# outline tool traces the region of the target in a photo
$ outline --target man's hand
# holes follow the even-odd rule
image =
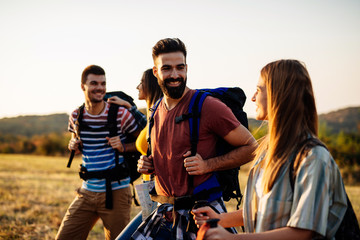
[[[236,236],[240,236],[232,234],[226,230],[220,225],[219,225],[215,228],[211,228],[207,230],[205,235],[204,239],[209,240],[218,240],[229,239],[233,239],[232,237]]]
[[[147,174],[152,173],[154,171],[153,160],[152,156],[146,157],[148,156],[142,155],[138,161],[137,167],[137,171],[140,173]]]
[[[81,140],[77,138],[73,138],[69,141],[68,148],[71,151],[75,151],[75,154],[79,154],[81,151],[79,149],[80,144],[82,144]]]
[[[205,174],[209,172],[206,161],[203,160],[201,156],[197,153],[195,156],[191,156],[191,152],[189,151],[182,156],[185,157],[184,162],[184,166],[189,175],[201,175]]]
[[[110,137],[112,138],[106,137],[106,138],[108,142],[108,143],[113,149],[117,149],[120,152],[124,152],[125,150],[123,144],[122,144],[119,136],[114,136],[116,137]]]

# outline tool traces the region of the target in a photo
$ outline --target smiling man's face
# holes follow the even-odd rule
[[[178,52],[164,53],[159,55],[155,60],[155,65],[153,69],[154,73],[158,80],[158,83],[162,90],[165,96],[174,99],[178,99],[182,97],[186,86],[187,74],[187,67],[184,54],[180,51]]]

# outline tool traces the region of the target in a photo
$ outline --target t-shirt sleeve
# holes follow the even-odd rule
[[[72,133],[75,133],[75,123],[77,116],[77,110],[76,110],[71,113],[73,114],[70,114],[68,124],[68,131]]]
[[[123,107],[119,107],[118,116],[118,122],[120,119],[121,125],[121,131],[125,133],[130,134],[136,131],[138,128],[139,127],[137,122],[133,115],[125,108]]]
[[[346,196],[340,173],[336,165],[328,151],[321,147],[314,147],[309,153],[302,163],[295,179],[293,202],[290,218],[287,225],[288,226],[312,230],[323,236],[330,233],[332,229],[337,229],[345,212],[346,206]]]
[[[202,124],[206,124],[207,128],[211,131],[215,133],[219,136],[223,138],[231,131],[238,127],[240,123],[234,115],[229,107],[228,107],[222,102],[218,99],[209,96],[205,99],[203,104],[203,108],[201,112],[202,116],[201,117]]]

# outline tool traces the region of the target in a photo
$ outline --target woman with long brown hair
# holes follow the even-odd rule
[[[194,217],[197,224],[202,225],[208,218],[220,218],[219,227],[206,230],[205,239],[307,239],[321,238],[333,239],[336,232],[346,211],[347,201],[343,183],[338,167],[326,148],[318,139],[318,119],[313,90],[310,77],[304,65],[296,60],[279,60],[268,64],[262,69],[255,93],[251,100],[256,103],[256,119],[267,121],[269,130],[267,135],[260,139],[260,144],[257,150],[254,164],[250,171],[245,194],[243,209],[236,212],[217,214],[207,207],[193,210]],[[232,235],[222,227],[245,226],[245,234]]]
[[[147,110],[147,116],[149,116],[151,109],[155,102],[163,96],[163,94],[158,84],[157,79],[153,74],[153,70],[151,68],[146,70],[143,74],[140,82],[136,88],[137,88],[139,92],[138,97],[139,100],[145,100],[147,105],[146,112]],[[119,235],[115,240],[129,239],[134,232],[141,223],[142,221],[142,212],[139,212],[126,227]],[[148,146],[147,142],[148,124],[140,133],[136,140],[136,148],[142,155],[146,155]],[[132,107],[130,103],[118,97],[115,96],[108,99],[108,102],[124,106],[131,110]],[[150,180],[150,175],[143,175],[143,180],[148,181]]]
[[[145,100],[147,105],[146,112],[147,110],[147,116],[149,116],[149,112],[151,107],[155,104],[155,102],[163,96],[162,92],[158,84],[157,79],[153,74],[153,70],[151,68],[146,70],[143,74],[140,82],[136,88],[137,88],[139,92],[138,97],[139,100]],[[141,132],[138,137],[136,141],[136,148],[142,155],[146,155],[147,147],[147,139],[146,135],[148,131],[146,126]],[[130,103],[116,96],[114,96],[110,98],[109,97],[108,102],[126,107],[126,108],[131,109],[132,107]]]

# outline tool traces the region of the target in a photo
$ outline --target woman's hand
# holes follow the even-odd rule
[[[198,227],[198,228],[205,223],[206,223],[206,220],[216,218],[220,219],[221,222],[221,214],[216,213],[211,207],[205,206],[207,207],[196,208],[198,209],[193,209],[191,213],[194,215],[193,217],[195,221],[195,223]],[[220,222],[219,223],[220,225]]]
[[[132,107],[132,105],[128,102],[116,96],[111,96],[113,97],[108,98],[107,102],[110,103],[116,104],[124,107],[128,109]]]
[[[222,226],[219,225],[215,228],[211,228],[206,231],[204,239],[209,240],[225,240],[232,239],[232,237],[238,236],[240,235],[236,235],[232,234],[222,227]]]

